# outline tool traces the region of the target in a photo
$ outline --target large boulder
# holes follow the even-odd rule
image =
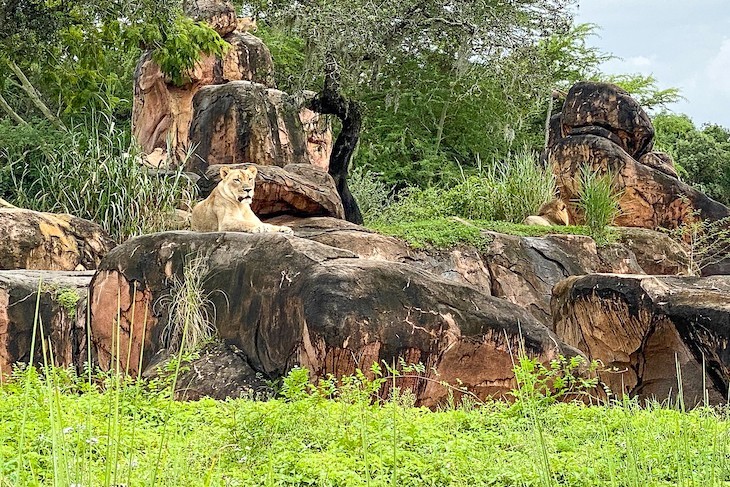
[[[183,0],[183,10],[186,15],[197,21],[206,21],[219,35],[224,36],[234,31],[237,24],[235,7],[229,1],[219,0]]]
[[[189,140],[195,148],[194,156],[188,163],[188,170],[202,174],[209,165],[220,164],[255,163],[261,165],[276,165],[281,167],[294,163],[314,164],[323,168],[331,153],[330,139],[321,134],[329,131],[327,118],[319,118],[305,106],[309,95],[294,96],[258,83],[243,81],[236,81],[222,85],[205,87],[198,92],[193,101],[193,122],[190,127]]]
[[[592,239],[586,236],[550,235],[543,237],[522,237],[484,231],[486,245],[480,249],[462,244],[451,249],[413,249],[403,240],[378,234],[355,224],[329,218],[310,218],[300,219],[281,217],[273,219],[272,223],[287,225],[294,229],[296,235],[350,251],[362,258],[402,262],[449,280],[476,287],[486,294],[505,299],[528,311],[536,318],[547,325],[551,325],[550,303],[552,287],[568,276],[598,272],[643,273],[630,247],[619,245],[597,247]],[[654,251],[660,254],[665,244],[677,245],[659,238],[661,234],[646,230],[658,238]],[[674,273],[674,267],[668,261],[663,267],[655,263],[653,269]],[[674,256],[670,250],[664,250],[664,254]]]
[[[188,136],[193,115],[193,97],[202,87],[213,84],[221,84],[235,80],[246,80],[274,87],[273,68],[273,60],[269,50],[259,38],[247,33],[232,32],[224,38],[231,46],[222,58],[203,55],[193,70],[187,73],[188,83],[182,86],[176,86],[163,74],[158,64],[153,60],[150,52],[144,53],[137,64],[134,77],[134,92],[132,121],[133,133],[145,153],[150,154],[157,148],[167,150],[168,138],[174,155],[174,159],[180,161],[184,160],[185,154],[191,147]],[[235,14],[232,22],[235,27]]]
[[[101,259],[116,244],[111,238],[98,224],[67,214],[52,214],[17,208],[0,208],[0,269],[30,269],[63,270],[71,271],[96,269]]]
[[[685,405],[693,406],[703,401],[705,394],[713,404],[725,403],[730,379],[730,276],[696,277],[588,275],[567,278],[555,287],[552,307],[555,331],[561,339],[585,352],[592,359],[599,360],[607,367],[600,377],[616,394],[627,393],[633,396],[663,400],[676,395],[679,387],[683,390]],[[681,382],[678,382],[677,366],[681,369]]]
[[[644,228],[630,227],[620,227],[615,229],[618,235],[618,243],[629,249],[633,252],[640,267],[647,275],[692,275],[693,271],[690,258],[685,247],[665,233]]]
[[[85,351],[86,310],[88,287],[94,271],[75,272],[24,270],[2,270],[0,274],[0,375],[10,373],[14,364],[19,362],[38,365],[54,363],[58,366],[74,365],[80,367],[87,358]],[[47,355],[44,360],[42,338],[51,343],[52,357]],[[34,354],[31,358],[34,325],[36,329]]]
[[[185,259],[195,255],[204,256],[209,265],[202,284],[214,307],[215,326],[219,338],[240,350],[249,367],[268,380],[280,377],[296,364],[306,367],[317,377],[350,375],[358,368],[368,370],[373,363],[419,362],[425,365],[424,379],[403,379],[403,385],[412,387],[420,403],[433,406],[445,400],[450,393],[438,381],[459,382],[481,398],[506,395],[514,387],[513,354],[523,341],[527,353],[542,361],[578,352],[562,345],[550,331],[527,312],[509,302],[486,295],[475,288],[443,279],[406,264],[357,258],[353,253],[301,238],[267,234],[173,232],[138,237],[125,242],[106,257],[91,286],[91,328],[99,365],[108,369],[117,359],[134,374],[141,359],[144,368],[157,351],[172,345],[164,341],[166,326],[174,324],[162,302],[169,298],[172,283],[182,276]],[[121,356],[116,358],[112,340],[118,334]],[[114,325],[119,315],[119,329]]]
[[[577,135],[593,133],[592,131],[601,131],[597,135],[604,136],[614,141],[633,158],[638,159],[652,149],[654,130],[650,118],[637,102],[625,91],[613,84],[590,82],[579,82],[572,86],[567,95],[562,111],[563,133],[567,135]]]
[[[622,192],[619,202],[621,213],[616,221],[617,225],[632,227],[657,228],[678,228],[681,224],[693,221],[696,211],[702,219],[718,220],[730,215],[730,209],[708,197],[696,189],[661,171],[638,162],[619,146],[606,138],[594,135],[569,135],[559,140],[549,153],[549,161],[556,176],[561,198],[565,201],[577,201],[581,167],[586,166],[598,174],[609,172],[615,177],[616,189]],[[568,205],[573,221],[581,221],[572,205]]]
[[[549,235],[545,237],[521,237],[492,233],[492,241],[482,255],[491,277],[493,295],[501,297],[527,310],[542,322],[549,325],[552,321],[550,306],[553,286],[566,277],[596,272],[641,273],[642,269],[638,266],[633,252],[619,245],[598,247],[590,237],[573,235]]]
[[[310,164],[290,164],[283,168],[275,166],[258,166],[255,193],[252,209],[259,217],[269,217],[281,214],[304,216],[329,216],[340,219],[344,218],[344,210],[333,180],[329,174]],[[207,197],[220,181],[220,165],[208,166],[204,176],[198,182],[201,197]],[[241,168],[246,166],[242,164],[229,166],[233,168]]]

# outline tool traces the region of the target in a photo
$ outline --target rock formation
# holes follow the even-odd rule
[[[108,234],[98,225],[83,219],[66,214],[52,214],[17,208],[0,208],[0,269],[63,270],[67,271],[96,269],[101,259],[115,244]]]
[[[610,172],[614,176],[618,191],[622,192],[620,200],[621,214],[616,221],[618,225],[653,229],[658,227],[675,228],[696,218],[695,212],[702,218],[716,220],[730,215],[728,208],[677,179],[673,164],[666,154],[651,151],[654,131],[649,118],[640,106],[625,92],[614,85],[584,82],[575,84],[569,92],[560,115],[553,118],[549,129],[548,161],[556,175],[561,197],[566,202],[577,201],[580,169],[585,166],[598,173]],[[572,221],[581,221],[573,205],[571,217]]]
[[[309,163],[321,168],[326,166],[331,148],[331,137],[328,130],[322,130],[316,114],[303,106],[307,101],[261,84],[244,81],[233,81],[225,84],[207,86],[198,91],[193,101],[193,121],[190,127],[190,142],[195,148],[194,156],[188,163],[188,170],[203,174],[209,164],[231,164],[251,162],[261,165],[276,165],[282,167],[291,163]],[[307,133],[303,120],[307,122]],[[312,158],[310,151],[316,151]]]
[[[207,21],[231,46],[221,59],[204,55],[188,75],[188,83],[176,87],[161,71],[148,51],[139,60],[134,77],[133,132],[145,153],[149,154],[158,149],[167,150],[168,138],[173,154],[172,160],[181,163],[198,145],[202,143],[194,158],[187,161],[187,168],[202,174],[208,164],[253,162],[262,165],[271,164],[283,166],[289,163],[310,163],[326,171],[332,149],[332,137],[329,120],[304,107],[307,96],[293,97],[275,89],[273,61],[269,50],[261,40],[250,33],[236,31],[235,8],[228,2],[217,0],[190,0],[185,2],[185,12],[194,19]],[[246,80],[249,90],[239,92],[233,105],[230,99],[218,99],[215,94],[227,97],[231,89],[209,93],[208,97],[199,98],[202,107],[194,106],[195,95],[207,86],[218,86]],[[206,126],[211,120],[219,125]]]
[[[409,363],[424,363],[426,379],[406,379],[402,385],[411,385],[421,404],[436,405],[445,399],[449,391],[438,384],[438,380],[456,383],[457,379],[480,397],[504,395],[514,387],[511,353],[517,348],[522,334],[527,352],[540,360],[548,360],[560,353],[572,355],[578,352],[562,345],[548,329],[519,307],[464,285],[436,277],[407,264],[361,259],[351,252],[300,238],[269,234],[207,233],[174,232],[138,237],[119,246],[107,256],[91,287],[91,327],[100,365],[108,368],[116,359],[111,344],[116,314],[121,313],[121,365],[135,371],[144,348],[143,368],[156,351],[171,344],[164,343],[165,327],[174,323],[165,307],[154,307],[170,290],[171,276],[181,276],[185,256],[205,255],[210,267],[204,285],[215,308],[215,324],[220,339],[242,351],[249,366],[265,378],[277,378],[297,364],[308,368],[315,377],[351,375],[357,367],[366,370],[375,362],[398,363],[400,357]]]
[[[588,275],[570,277],[555,286],[552,307],[555,331],[562,340],[586,353],[591,359],[600,360],[607,369],[600,377],[616,394],[625,392],[633,396],[663,400],[676,397],[678,389],[677,366],[681,368],[681,384],[685,406],[692,407],[703,402],[705,396],[713,404],[725,403],[730,383],[730,356],[727,345],[730,340],[730,276],[696,277],[670,277],[618,275]]]
[[[58,366],[74,365],[80,367],[86,359],[85,345],[86,315],[86,299],[93,272],[59,272],[28,270],[2,270],[0,274],[0,376],[10,373],[13,365],[19,362],[40,365],[53,362]],[[51,341],[52,356],[43,357],[41,337]],[[34,355],[30,357],[34,326],[37,322]]]

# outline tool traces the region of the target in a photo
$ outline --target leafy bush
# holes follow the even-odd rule
[[[98,223],[118,241],[131,236],[163,229],[167,217],[181,200],[193,198],[194,186],[180,171],[171,176],[154,174],[140,164],[141,150],[130,141],[129,131],[118,127],[107,115],[96,111],[91,117],[68,132],[52,129],[42,124],[35,127],[14,127],[0,122],[0,186],[4,198],[18,206],[40,211],[69,213]]]
[[[376,220],[385,209],[388,206],[392,203],[391,189],[375,174],[362,168],[356,168],[350,175],[348,179],[348,186],[358,204],[363,218],[366,223]]]
[[[659,150],[663,150],[672,155],[680,175],[689,183],[709,196],[726,205],[730,205],[730,129],[715,125],[705,125],[698,129],[687,115],[679,115],[664,113],[655,116],[653,121],[656,132],[656,145]]]
[[[584,165],[581,169],[578,207],[583,213],[586,225],[590,234],[598,245],[608,243],[611,233],[608,228],[620,213],[619,202],[620,196],[615,187],[611,173],[598,175]]]
[[[432,186],[425,189],[415,188],[407,188],[399,193],[395,201],[379,213],[379,220],[384,224],[396,222],[408,222],[453,216],[470,219],[489,220],[502,220],[519,223],[527,216],[536,212],[541,205],[553,198],[555,191],[555,180],[551,172],[537,164],[535,155],[526,149],[517,154],[511,155],[501,164],[481,171],[479,176],[464,176],[462,181],[450,188]]]

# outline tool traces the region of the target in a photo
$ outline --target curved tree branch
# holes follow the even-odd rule
[[[363,223],[362,215],[358,206],[347,185],[347,179],[350,160],[358,143],[362,122],[362,113],[359,104],[353,100],[348,100],[341,92],[339,68],[333,56],[328,54],[325,65],[325,79],[322,91],[315,96],[310,103],[310,108],[318,113],[334,115],[340,119],[342,128],[334,144],[329,166],[329,174],[333,177],[345,211],[345,217],[348,221],[359,224]]]

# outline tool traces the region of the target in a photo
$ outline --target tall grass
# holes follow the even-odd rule
[[[480,169],[478,174],[463,175],[462,181],[449,188],[434,187],[422,188],[407,188],[393,197],[383,197],[385,190],[383,183],[371,182],[366,186],[357,179],[354,192],[358,201],[365,201],[365,208],[378,208],[370,213],[371,219],[366,218],[366,223],[385,224],[392,222],[402,223],[454,216],[475,220],[497,220],[520,223],[529,215],[536,213],[540,206],[553,198],[556,190],[555,178],[550,171],[539,164],[535,154],[525,149],[492,166]],[[377,186],[377,191],[369,189]]]
[[[95,111],[84,122],[76,124],[69,132],[56,131],[42,126],[36,129],[26,127],[9,129],[6,125],[0,131],[0,160],[4,163],[0,178],[0,187],[9,200],[17,206],[40,211],[69,213],[98,223],[118,241],[140,234],[163,229],[168,216],[180,201],[190,201],[194,196],[194,185],[179,171],[171,175],[154,174],[140,164],[141,149],[131,141],[128,128],[119,127],[107,113]],[[27,132],[36,145],[30,148],[24,141],[15,140]]]
[[[590,167],[582,166],[580,173],[580,184],[578,193],[579,199],[578,208],[582,211],[586,225],[597,244],[604,244],[610,242],[611,234],[609,227],[620,214],[619,200],[622,195],[616,188],[611,172],[601,175],[594,173]]]
[[[208,275],[208,256],[203,254],[193,254],[184,257],[182,277],[176,276],[171,277],[171,285],[169,291],[159,299],[158,305],[165,307],[168,318],[168,322],[162,334],[162,340],[166,348],[171,351],[176,352],[183,350],[188,351],[199,349],[202,345],[211,340],[214,334],[215,309],[210,298],[210,293],[204,289],[204,283]]]

